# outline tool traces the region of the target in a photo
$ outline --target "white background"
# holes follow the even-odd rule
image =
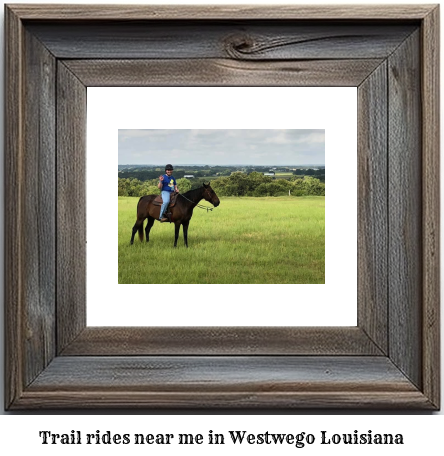
[[[391,432],[403,432],[407,442],[403,447],[385,446],[337,446],[317,446],[298,450],[292,447],[273,450],[278,454],[292,454],[296,451],[310,452],[314,454],[375,454],[404,455],[412,451],[439,455],[442,451],[442,431],[444,424],[443,412],[437,412],[430,416],[420,414],[402,415],[381,413],[377,414],[364,413],[331,415],[329,411],[315,411],[308,414],[297,411],[290,411],[286,414],[275,416],[257,410],[251,412],[259,415],[231,416],[214,412],[207,415],[182,416],[178,411],[167,411],[154,414],[149,412],[134,413],[130,416],[121,416],[110,411],[107,416],[90,414],[85,416],[61,415],[26,416],[9,413],[0,417],[0,450],[7,452],[26,452],[45,455],[78,454],[77,447],[44,446],[39,444],[38,430],[52,430],[56,432],[68,432],[72,429],[93,432],[97,429],[118,432],[183,432],[206,433],[210,427],[216,432],[226,432],[235,428],[242,428],[251,432],[273,431],[278,429],[283,432],[305,429],[309,432],[318,432],[324,428],[332,432],[351,432],[355,429]],[[225,455],[228,451],[232,454],[270,454],[271,447],[244,447],[222,446],[211,450]],[[118,446],[108,447],[100,446],[90,447],[82,446],[82,450],[95,455],[101,452],[122,454],[122,449]],[[203,446],[199,448],[175,448],[175,454],[209,454],[208,447]],[[165,450],[156,450],[144,447],[133,448],[130,455],[133,451],[142,454],[162,454]],[[3,350],[0,350],[0,399],[3,404]],[[3,188],[0,184],[1,226],[3,226]],[[3,343],[3,312],[0,312],[0,343]],[[402,0],[391,3],[429,3],[427,2]],[[311,4],[335,3],[327,0],[311,1]],[[258,4],[265,2],[244,0],[240,3]],[[0,275],[1,288],[3,289],[4,271]],[[4,250],[3,236],[0,240],[1,254]],[[1,176],[3,176],[3,159],[0,159]],[[239,3],[219,0],[211,3]],[[0,131],[3,138],[3,123],[0,123]],[[358,2],[341,0],[341,4]],[[366,0],[366,3],[382,3],[378,1]],[[210,3],[196,0],[190,3]],[[97,0],[93,3],[112,3]],[[279,3],[297,3],[283,0]],[[443,327],[443,311],[441,317],[441,327]],[[3,69],[1,75],[3,87]],[[167,3],[153,1],[150,3]],[[51,3],[62,3],[60,0]]]
[[[357,326],[357,152],[357,89],[353,87],[329,88],[255,87],[164,87],[160,88],[88,88],[87,201],[87,326],[287,326],[295,320],[298,326]],[[123,129],[193,129],[326,129],[326,265],[325,284],[313,284],[167,285],[171,293],[181,292],[183,297],[163,307],[148,296],[162,296],[166,285],[118,284],[117,231],[118,221],[117,198],[103,199],[101,210],[97,212],[95,184],[99,174],[101,194],[116,195],[116,172],[118,160],[118,128]],[[158,261],[150,256],[149,245],[145,245],[146,261]],[[103,213],[107,214],[106,230],[103,229]],[[128,229],[128,250],[131,232],[132,224]],[[224,210],[223,202],[216,210]],[[175,231],[171,226],[171,241]],[[181,236],[178,248],[183,248]],[[199,295],[207,296],[202,300],[198,299]],[[146,162],[151,162],[147,155]]]

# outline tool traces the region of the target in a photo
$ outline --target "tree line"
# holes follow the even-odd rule
[[[286,166],[279,167],[259,166],[254,167],[248,166],[212,166],[206,165],[192,166],[180,165],[174,169],[174,176],[178,179],[185,177],[187,175],[191,175],[195,178],[229,177],[234,172],[241,171],[248,175],[254,172],[265,173],[270,172],[278,174],[283,173],[290,175],[295,175],[302,177],[305,175],[318,178],[321,182],[325,182],[325,166],[313,168],[307,167],[294,169],[294,167]],[[119,178],[135,178],[143,182],[149,180],[156,179],[163,171],[163,167],[159,167],[143,165],[118,165],[119,169],[118,172]]]
[[[275,179],[258,172],[252,172],[248,174],[239,171],[233,173],[229,176],[221,177],[211,180],[211,185],[218,196],[251,196],[255,197],[268,196],[281,196],[290,194],[294,196],[325,196],[325,184],[315,177],[309,176],[299,177],[296,175],[292,176],[287,179]],[[139,197],[151,194],[159,194],[159,190],[157,187],[158,179],[144,181],[134,178],[118,178],[118,196],[134,196]],[[208,182],[208,179],[195,179],[179,178],[177,182],[179,190],[182,193],[201,186],[203,182]]]

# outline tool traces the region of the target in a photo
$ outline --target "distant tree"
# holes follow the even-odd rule
[[[285,190],[286,191],[284,187],[280,182],[281,181],[276,180],[268,183],[263,183],[258,186],[255,190],[253,194],[255,196],[277,196],[286,195]]]
[[[221,177],[216,179],[211,182],[211,185],[213,189],[218,195],[219,196],[231,196],[226,194],[226,188],[229,181],[228,177]]]
[[[118,195],[121,196],[138,196],[141,187],[141,183],[138,179],[132,178],[125,178],[123,179],[118,179]]]
[[[272,182],[277,185],[276,188],[280,190],[279,191],[283,192],[288,193],[288,190],[291,189],[292,185],[290,181],[286,179],[279,179]]]
[[[248,175],[248,179],[247,196],[251,196],[255,195],[257,187],[258,187],[262,184],[271,183],[273,179],[271,178],[273,177],[265,176],[263,173],[255,171]],[[262,189],[264,188],[263,186]]]
[[[141,188],[141,182],[137,179],[130,179],[130,183],[128,189],[128,196],[141,196],[142,191]]]
[[[126,170],[119,173],[119,177],[124,178],[132,178],[136,179],[140,181],[145,181],[151,179],[153,179],[159,176],[159,172],[153,171],[150,169],[146,169],[148,170]]]
[[[307,193],[307,195],[310,195],[325,196],[325,183],[322,183],[319,179],[309,176],[305,176],[303,180]]]
[[[293,187],[291,190],[292,195],[297,196],[314,195],[321,196],[325,196],[325,183],[323,183],[318,179],[310,176],[306,176],[302,179],[297,179],[292,182]]]
[[[325,183],[318,178],[311,176],[298,176],[294,175],[286,179],[277,179],[267,176],[260,172],[254,171],[249,174],[239,172],[234,172],[229,176],[220,177],[211,180],[211,186],[219,196],[276,196],[287,195],[289,190],[293,196],[317,195],[321,196],[325,195]],[[143,182],[135,178],[118,178],[118,195],[139,197],[147,195],[159,194],[159,190],[157,187],[158,179],[152,179]],[[201,186],[209,181],[208,177],[188,180],[184,178],[178,179],[178,185],[179,189],[183,194],[187,191]]]
[[[184,193],[190,190],[191,188],[191,183],[189,179],[185,178],[182,178],[177,180],[177,185],[181,193]]]
[[[245,173],[237,171],[232,173],[229,177],[229,185],[233,190],[233,196],[244,196],[247,194],[249,186],[248,185],[248,177]]]
[[[140,192],[138,196],[155,195],[159,194],[161,192],[160,191],[156,185],[149,181],[145,181],[141,186]]]

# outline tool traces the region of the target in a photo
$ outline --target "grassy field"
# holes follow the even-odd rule
[[[196,208],[190,223],[188,238],[188,250],[184,245],[181,227],[177,249],[173,247],[174,239],[174,224],[155,222],[150,234],[150,243],[140,242],[136,233],[134,245],[130,245],[131,231],[136,219],[137,198],[119,197],[119,283],[181,283],[185,284],[200,283],[240,284],[325,283],[325,236],[325,197],[279,197],[249,198],[229,197],[221,198],[220,206],[209,212]]]

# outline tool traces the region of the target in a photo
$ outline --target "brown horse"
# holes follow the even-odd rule
[[[175,205],[170,209],[172,216],[171,218],[175,225],[175,239],[174,246],[176,248],[181,224],[183,225],[183,230],[185,246],[188,247],[188,243],[187,239],[189,222],[193,214],[193,209],[203,198],[215,207],[219,206],[220,201],[216,194],[209,184],[203,184],[203,186],[193,190],[178,195]],[[160,206],[154,205],[153,202],[157,195],[149,195],[140,198],[137,208],[137,220],[132,230],[131,244],[133,244],[136,232],[138,232],[140,241],[143,241],[143,224],[145,219],[148,218],[148,222],[145,230],[147,243],[149,240],[149,234],[155,220],[159,220],[160,210]]]

